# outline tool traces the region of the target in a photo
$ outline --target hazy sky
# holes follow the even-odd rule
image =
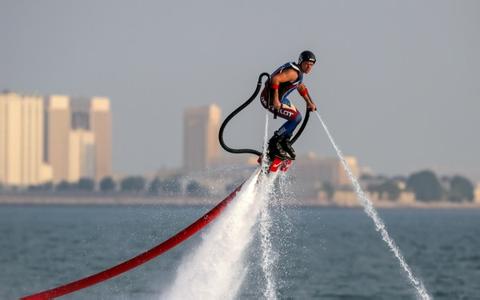
[[[182,128],[183,111],[186,107],[217,103],[226,114],[250,96],[260,72],[271,71],[284,62],[297,59],[299,52],[310,48],[317,56],[317,63],[305,82],[339,145],[346,154],[355,155],[361,164],[379,173],[404,175],[428,167],[444,174],[461,173],[480,181],[480,141],[478,132],[480,107],[480,1],[416,1],[277,1],[86,1],[0,1],[0,88],[27,93],[64,94],[75,96],[108,96],[112,99],[113,121],[113,162],[115,171],[126,173],[150,172],[161,166],[180,166],[182,162]],[[235,146],[259,148],[263,134],[264,112],[258,102],[247,109],[229,128],[227,140]],[[321,155],[334,155],[317,119],[313,118],[304,135],[296,144],[297,152],[313,151]],[[296,95],[291,99],[304,111],[303,100]],[[273,126],[281,126],[277,119]]]

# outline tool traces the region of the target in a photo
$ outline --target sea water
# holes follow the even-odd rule
[[[15,299],[21,296],[58,285],[98,271],[131,257],[154,246],[186,226],[212,207],[138,206],[10,206],[2,205],[0,211],[0,299]],[[370,220],[362,210],[307,207],[287,207],[284,211],[270,210],[274,220],[271,241],[279,254],[274,269],[277,298],[282,299],[415,299],[415,294],[388,248],[374,229]],[[388,209],[379,212],[414,272],[422,278],[434,299],[480,299],[480,210]],[[141,267],[109,281],[65,297],[65,299],[155,299],[171,286],[183,258],[191,254],[202,242],[201,234]],[[249,268],[238,294],[238,299],[263,299],[265,283],[260,257],[251,254],[246,262]],[[254,238],[250,247],[259,250],[261,242]]]

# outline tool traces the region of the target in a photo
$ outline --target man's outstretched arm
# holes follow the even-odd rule
[[[307,104],[307,107],[312,111],[316,111],[316,109],[317,109],[315,104],[311,98],[307,88],[306,87],[303,83],[299,85],[297,89],[299,93],[303,98]]]

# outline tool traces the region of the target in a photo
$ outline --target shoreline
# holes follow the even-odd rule
[[[222,200],[222,198],[182,197],[166,197],[135,195],[34,195],[24,194],[14,195],[11,194],[7,195],[0,195],[0,205],[105,205],[151,205],[160,206],[164,205],[179,206],[206,206],[215,205]],[[480,209],[480,202],[466,202],[456,203],[443,201],[427,202],[411,202],[405,203],[389,201],[378,201],[373,203],[374,208],[389,209],[405,208],[420,209]],[[320,201],[316,199],[285,199],[285,205],[297,207],[313,207],[336,208],[363,208],[359,203],[344,203],[332,201]]]

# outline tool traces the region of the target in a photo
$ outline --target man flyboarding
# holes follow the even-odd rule
[[[303,83],[303,75],[310,73],[316,61],[315,55],[310,51],[303,51],[300,55],[297,63],[293,62],[289,62],[281,66],[271,74],[270,79],[266,83],[260,98],[263,107],[282,118],[287,120],[274,134],[269,141],[268,150],[269,156],[271,160],[275,157],[285,160],[291,160],[295,159],[295,152],[291,144],[290,140],[295,129],[302,120],[301,114],[295,106],[291,104],[290,100],[287,98],[292,91],[296,89],[305,101],[309,110],[316,111],[316,105],[312,100],[306,87]]]

